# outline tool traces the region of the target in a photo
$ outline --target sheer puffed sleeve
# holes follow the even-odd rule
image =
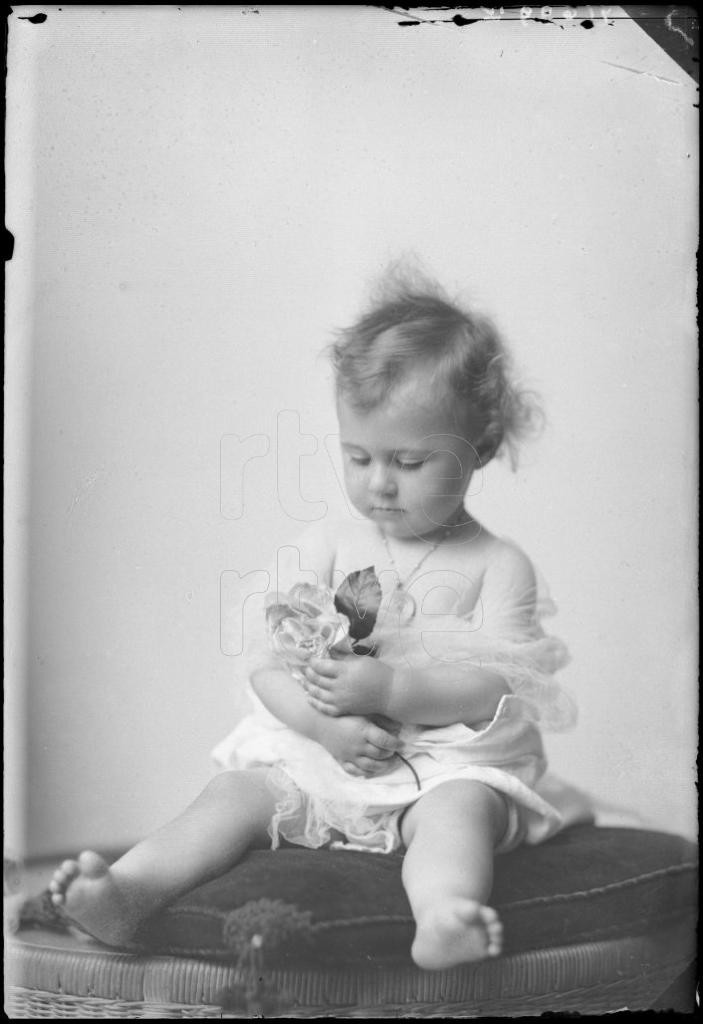
[[[554,676],[570,659],[562,640],[545,633],[540,620],[553,609],[542,584],[538,584],[531,562],[517,547],[506,542],[498,542],[497,550],[483,576],[479,597],[467,609],[463,594],[457,593],[453,614],[427,615],[421,612],[408,628],[393,630],[391,623],[382,625],[379,637],[383,654],[398,663],[421,669],[429,680],[459,673],[463,664],[483,667],[499,673],[514,695],[525,701],[537,721],[547,730],[560,731],[572,728],[577,718],[575,701]]]
[[[504,543],[485,573],[478,602],[468,618],[473,631],[472,654],[484,667],[500,673],[513,692],[532,706],[542,726],[548,730],[561,731],[571,728],[576,723],[577,711],[575,700],[554,676],[569,662],[569,651],[560,639],[545,632],[542,621],[545,616],[554,613],[555,609],[542,580],[538,578],[530,561],[518,547]]]

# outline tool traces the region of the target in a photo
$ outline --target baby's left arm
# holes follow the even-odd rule
[[[511,692],[507,683],[498,672],[467,661],[459,663],[439,662],[424,668],[403,667],[395,669],[380,659],[352,656],[340,660],[313,659],[307,672],[305,685],[309,700],[316,709],[330,715],[353,714],[380,714],[404,723],[437,726],[459,723],[474,725],[492,718],[502,697]],[[485,631],[485,635],[524,639],[535,627],[536,587],[534,569],[524,553],[512,545],[496,540],[496,549],[484,574],[480,598],[480,629]]]
[[[492,718],[503,695],[509,692],[508,686],[497,673],[476,666],[443,664],[423,669],[404,668],[394,669],[379,659],[350,655],[341,660],[315,659],[306,673],[305,688],[311,703],[317,710],[329,715],[359,714],[364,715],[379,714],[403,723],[437,726],[461,723],[469,725]]]

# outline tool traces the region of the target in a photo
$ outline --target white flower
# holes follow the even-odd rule
[[[338,612],[335,607],[333,593],[328,587],[302,583],[294,586],[288,594],[274,594],[267,601],[266,617],[271,646],[275,654],[290,667],[304,667],[313,657],[325,657],[331,652],[332,648],[350,650],[349,631],[350,624],[347,616]]]

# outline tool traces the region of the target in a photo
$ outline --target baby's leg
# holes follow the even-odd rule
[[[504,832],[507,824],[506,804],[498,793],[479,782],[455,780],[441,785],[420,798],[405,814],[402,825],[403,840],[407,848],[403,864],[403,881],[416,923],[416,933],[411,952],[417,965],[426,969],[440,969],[498,954],[502,946],[502,927],[495,911],[484,904],[492,889],[494,848]]]
[[[214,777],[197,799],[177,818],[135,846],[109,867],[101,857],[89,851],[82,853],[76,861],[65,861],[55,873],[50,886],[53,901],[64,908],[67,914],[88,933],[108,944],[118,945],[129,939],[143,920],[158,909],[191,889],[225,872],[251,848],[270,844],[267,827],[274,812],[275,800],[265,783],[266,769],[246,771],[228,771]]]

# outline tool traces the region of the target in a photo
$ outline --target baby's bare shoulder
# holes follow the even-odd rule
[[[487,545],[486,556],[485,579],[493,580],[526,590],[536,585],[536,575],[532,562],[525,552],[514,542],[492,535]]]
[[[467,536],[465,543],[457,545],[455,550],[459,560],[470,560],[474,566],[484,577],[499,578],[508,582],[512,580],[523,585],[532,584],[535,578],[535,572],[531,561],[519,545],[511,540],[497,536],[481,524],[474,521],[471,534]]]

